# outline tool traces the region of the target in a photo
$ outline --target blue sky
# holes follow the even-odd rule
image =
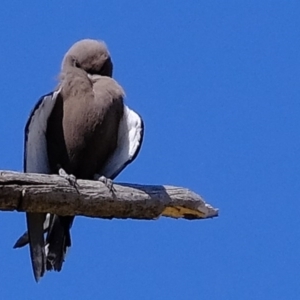
[[[1,255],[0,266],[0,299],[227,299],[298,299],[300,292],[299,278],[300,268],[300,206],[299,202],[300,186],[299,133],[300,117],[300,59],[299,53],[300,3],[296,1],[120,1],[51,1],[43,3],[39,1],[20,2],[3,0],[0,15],[1,98],[0,123],[0,169],[22,170],[23,140],[23,128],[31,109],[40,96],[54,89],[63,55],[74,42],[83,38],[103,39],[108,44],[114,64],[114,78],[126,89],[127,104],[143,116],[146,128],[143,147],[137,160],[120,175],[117,181],[147,184],[167,184],[187,187],[200,194],[211,204],[220,209],[220,217],[210,220],[190,221],[162,218],[156,221],[114,220],[110,221],[77,217],[72,230],[73,244],[61,273],[47,273],[38,285],[34,282],[27,248],[13,251],[12,246],[25,227],[25,219],[22,213],[0,212]]]

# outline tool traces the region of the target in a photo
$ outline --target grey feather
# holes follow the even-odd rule
[[[27,123],[25,131],[25,147],[24,160],[25,172],[57,174],[60,167],[67,173],[81,179],[92,179],[97,175],[104,176],[113,179],[130,163],[135,159],[139,151],[143,140],[144,126],[141,117],[122,103],[125,95],[122,88],[111,78],[113,67],[109,52],[103,42],[87,39],[75,43],[64,56],[60,77],[60,82],[56,91],[41,98],[35,107]],[[42,277],[46,269],[60,271],[62,267],[67,249],[71,244],[70,229],[74,219],[73,215],[65,217],[53,215],[44,223],[45,214],[27,214],[28,233],[23,234],[15,244],[14,248],[23,247],[29,240],[31,256],[35,279]],[[44,232],[47,232],[46,241],[44,239]]]

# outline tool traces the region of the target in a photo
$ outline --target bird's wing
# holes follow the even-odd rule
[[[144,126],[142,118],[135,112],[125,105],[124,106],[124,113],[119,125],[117,148],[106,163],[104,167],[100,170],[99,175],[103,175],[108,178],[113,179],[129,164],[135,159],[138,154],[142,144],[144,132]]]
[[[59,90],[41,97],[35,106],[29,118],[25,128],[24,162],[24,171],[34,173],[42,173],[46,174],[50,172],[48,160],[46,135],[47,123],[49,117],[53,109],[60,91]],[[31,259],[35,280],[38,281],[43,275],[45,271],[46,265],[44,234],[44,223],[46,214],[32,213],[26,213],[27,224]],[[17,242],[15,247],[18,247]]]
[[[57,97],[60,91],[59,90],[41,97],[33,109],[27,122],[25,129],[24,161],[24,171],[30,173],[42,173],[46,174],[50,172],[48,160],[47,149],[46,133],[47,127],[47,122],[50,115],[56,102]]]

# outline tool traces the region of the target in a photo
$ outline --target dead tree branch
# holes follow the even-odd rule
[[[77,180],[78,186],[76,190],[66,179],[56,175],[50,175],[12,172],[8,171],[0,171],[0,210],[7,211],[45,212],[54,213],[60,215],[80,215],[89,217],[108,218],[119,218],[123,219],[127,218],[138,219],[155,219],[161,216],[176,218],[195,219],[211,218],[218,215],[218,210],[205,203],[201,197],[188,189],[179,187],[158,185],[148,185],[126,184],[122,183],[114,184],[114,191],[111,193],[103,183],[97,181]]]

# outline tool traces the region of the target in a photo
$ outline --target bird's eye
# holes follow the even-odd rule
[[[78,61],[75,61],[75,67],[80,68],[81,67]]]

